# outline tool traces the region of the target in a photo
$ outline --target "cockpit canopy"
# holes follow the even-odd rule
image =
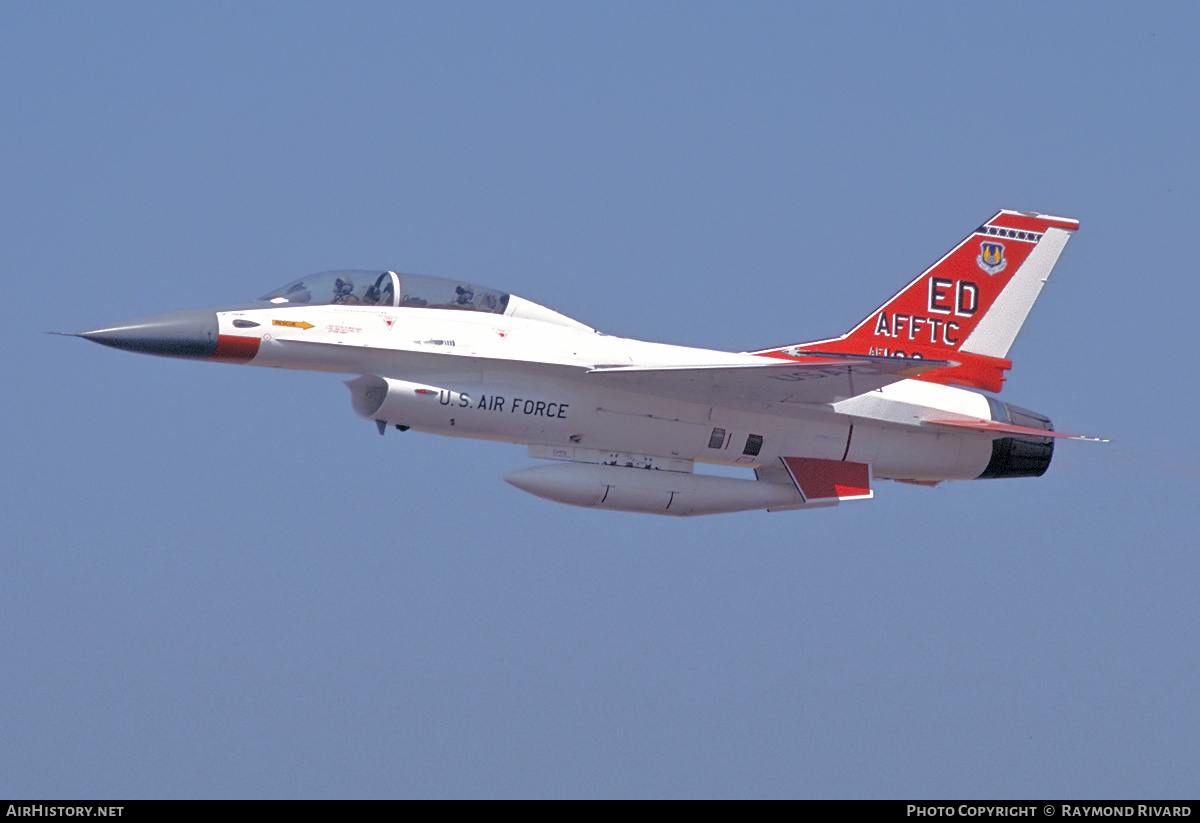
[[[327,305],[333,304],[390,307],[410,307],[464,310],[503,314],[508,306],[510,294],[460,281],[405,273],[349,270],[325,272],[301,278],[265,295],[261,300],[277,304]]]

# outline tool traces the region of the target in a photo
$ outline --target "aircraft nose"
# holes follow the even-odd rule
[[[219,340],[217,315],[211,310],[192,310],[142,318],[80,333],[76,336],[118,349],[170,357],[209,359],[216,353]]]

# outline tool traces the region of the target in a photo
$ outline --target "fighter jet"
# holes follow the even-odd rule
[[[87,331],[77,335],[107,346],[152,355],[358,375],[347,382],[354,411],[379,427],[526,444],[531,458],[553,461],[505,475],[506,482],[542,498],[578,506],[681,516],[753,510],[779,511],[829,506],[873,497],[876,481],[887,479],[930,486],[954,479],[1038,477],[1049,468],[1055,437],[1085,438],[1055,432],[1048,417],[995,399],[1012,364],[1006,354],[1078,221],[1034,213],[1001,210],[917,278],[842,337],[736,354],[614,337],[519,296],[464,281],[391,271],[335,271],[299,278],[251,303],[160,315]],[[696,463],[745,467],[746,478],[694,473]]]

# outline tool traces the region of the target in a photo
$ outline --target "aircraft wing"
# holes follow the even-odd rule
[[[760,412],[778,411],[787,404],[830,404],[951,364],[946,361],[862,356],[827,356],[793,360],[762,358],[762,363],[721,364],[694,366],[638,366],[596,367],[587,372],[587,379],[602,381],[614,388],[699,403]]]
[[[975,431],[996,436],[1023,436],[1035,438],[1060,438],[1096,442],[1110,442],[1106,439],[1050,430],[1046,430],[991,420],[974,420],[943,419],[923,421],[925,425]]]

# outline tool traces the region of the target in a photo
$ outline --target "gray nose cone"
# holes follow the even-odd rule
[[[172,357],[203,359],[211,358],[218,345],[218,324],[216,314],[211,310],[191,310],[143,318],[80,333],[77,336],[114,348],[149,354]]]

